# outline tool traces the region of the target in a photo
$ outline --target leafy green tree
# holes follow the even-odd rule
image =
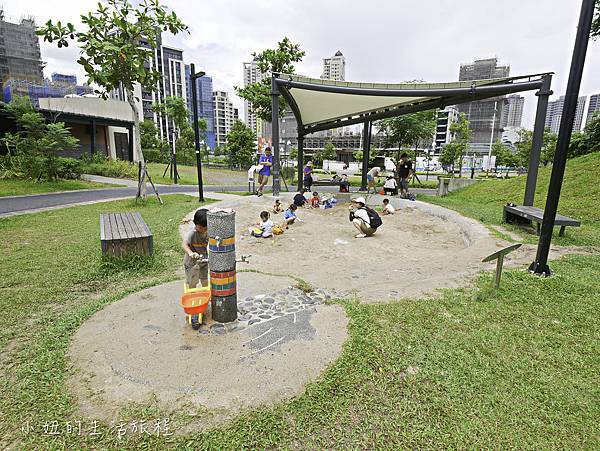
[[[236,121],[227,137],[227,149],[229,165],[232,167],[242,168],[246,168],[252,165],[254,160],[254,142],[256,138],[255,133],[243,123],[239,121]]]
[[[384,147],[391,147],[398,146],[397,159],[399,161],[403,146],[418,146],[419,142],[432,140],[436,125],[435,114],[435,110],[429,110],[391,118],[380,121],[377,125],[379,132],[384,134]]]
[[[18,128],[17,132],[7,132],[2,140],[7,150],[5,171],[9,171],[10,175],[27,177],[38,180],[45,178],[51,180],[58,180],[61,167],[61,160],[57,152],[77,149],[78,140],[71,135],[62,122],[46,123],[42,114],[35,110],[28,97],[21,98],[17,97],[10,103],[1,103],[4,110],[15,119]]]
[[[298,159],[298,149],[296,148],[292,148],[289,153],[289,159],[293,161]]]
[[[317,149],[313,156],[313,161],[317,166],[322,166],[324,160],[333,160],[337,157],[337,153],[334,146],[331,142],[327,142],[322,149]]]
[[[574,132],[571,138],[568,154],[568,158],[572,158],[594,152],[600,151],[600,112],[596,112],[586,126],[583,132]]]
[[[544,131],[541,153],[540,154],[540,162],[545,166],[553,162],[555,153],[558,135],[550,130],[548,127]]]
[[[237,94],[241,97],[250,102],[252,111],[258,117],[267,122],[271,122],[272,117],[271,98],[270,94],[271,88],[271,81],[270,77],[271,73],[294,74],[295,70],[293,63],[301,61],[305,54],[296,43],[294,44],[285,36],[282,41],[278,42],[276,49],[268,49],[261,52],[252,54],[257,63],[257,66],[260,71],[268,76],[260,82],[250,84],[242,88],[238,87],[234,87]],[[280,106],[279,111],[282,116],[286,105],[282,96],[279,97]]]
[[[140,121],[134,98],[134,85],[139,82],[147,90],[152,90],[161,79],[160,73],[147,63],[152,58],[162,31],[168,31],[174,35],[188,29],[174,12],[170,12],[156,0],[141,0],[134,6],[127,0],[108,0],[98,4],[96,11],[81,15],[83,30],[76,30],[74,24],[49,21],[36,32],[49,42],[56,42],[59,48],[68,46],[70,40],[76,40],[80,49],[80,56],[77,62],[82,65],[88,78],[88,83],[99,85],[102,98],[107,98],[109,92],[121,87],[125,90],[134,121],[134,127],[136,152],[140,161],[145,162],[142,151],[139,125]],[[141,194],[145,197],[145,183]]]
[[[522,128],[519,132],[519,136],[518,140],[515,145],[516,147],[516,152],[517,162],[520,167],[528,167],[529,163],[529,158],[532,146],[532,142],[533,132]]]
[[[469,128],[469,123],[464,113],[459,114],[458,121],[454,122],[448,127],[452,137],[452,141],[444,146],[440,158],[441,164],[452,167],[452,174],[454,174],[454,167],[458,162],[459,166],[459,177],[462,170],[462,164],[463,158],[468,148],[468,144],[471,137],[471,132]]]
[[[596,5],[595,14],[592,25],[591,33],[591,37],[594,39],[600,37],[600,0],[596,0]]]
[[[159,138],[158,137],[158,130],[154,122],[150,120],[145,120],[140,123],[141,145],[142,149],[158,149],[161,147]]]
[[[509,147],[498,140],[492,144],[492,153],[496,158],[496,166],[515,167],[517,163],[517,158],[514,152]]]

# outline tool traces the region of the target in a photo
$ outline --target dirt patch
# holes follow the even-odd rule
[[[70,359],[77,370],[69,384],[77,398],[81,415],[90,419],[99,419],[109,422],[119,421],[120,410],[130,403],[156,402],[167,411],[193,411],[201,408],[209,413],[194,421],[194,427],[207,427],[224,420],[243,409],[270,403],[302,393],[306,383],[319,375],[323,369],[338,357],[346,337],[347,318],[339,305],[315,305],[293,314],[287,315],[238,331],[222,335],[203,335],[189,327],[178,304],[183,282],[177,281],[142,291],[111,304],[88,320],[77,332],[69,351]],[[251,273],[240,273],[240,298],[290,286],[290,279]]]

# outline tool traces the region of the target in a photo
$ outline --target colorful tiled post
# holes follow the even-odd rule
[[[235,211],[214,210],[207,213],[209,261],[211,292],[212,297],[211,301],[212,319],[222,323],[235,321],[237,317],[236,263],[235,244]]]

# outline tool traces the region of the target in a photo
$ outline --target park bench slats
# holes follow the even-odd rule
[[[100,232],[102,252],[104,256],[122,256],[131,254],[144,255],[152,255],[153,251],[153,235],[149,228],[142,218],[139,212],[129,213],[112,213],[100,215]]]
[[[536,222],[536,231],[538,235],[540,234],[541,224],[543,220],[544,211],[539,208],[531,206],[516,206],[506,205],[504,208],[504,222],[509,223],[527,223]],[[564,236],[565,229],[567,226],[580,227],[582,221],[562,215],[557,214],[554,223],[555,226],[561,226],[559,236]]]

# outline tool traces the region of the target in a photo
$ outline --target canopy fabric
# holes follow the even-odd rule
[[[388,109],[411,105],[415,105],[445,97],[444,92],[457,96],[457,89],[467,90],[488,85],[510,83],[514,80],[536,77],[541,74],[513,77],[444,83],[403,83],[399,84],[377,83],[366,83],[324,80],[295,75],[282,74],[277,76],[279,86],[289,103],[293,104],[294,113],[303,127],[329,122],[358,115],[381,111]],[[423,95],[428,91],[434,92],[436,95]],[[411,91],[415,91],[415,95],[411,95]],[[294,86],[291,82],[297,82]],[[332,90],[338,92],[328,92]]]

